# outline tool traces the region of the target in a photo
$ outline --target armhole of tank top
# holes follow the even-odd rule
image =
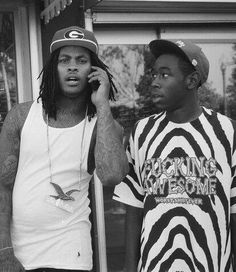
[[[94,126],[91,139],[89,148],[87,164],[88,173],[92,175],[94,171],[95,167],[95,161],[94,152],[96,140],[97,122],[97,120]]]

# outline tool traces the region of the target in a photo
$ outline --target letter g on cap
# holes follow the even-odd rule
[[[80,39],[84,38],[84,33],[80,31],[76,30],[71,30],[65,33],[65,38],[70,39]]]

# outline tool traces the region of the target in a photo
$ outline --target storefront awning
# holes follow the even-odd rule
[[[72,2],[72,0],[44,0],[44,9],[41,13],[40,15],[42,20],[43,18],[46,25],[51,19],[60,14],[60,12],[66,8],[66,6],[70,5]]]

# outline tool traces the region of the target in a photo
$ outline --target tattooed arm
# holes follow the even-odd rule
[[[124,178],[128,171],[127,159],[122,141],[123,132],[121,128],[118,123],[113,120],[110,110],[107,105],[104,105],[98,109],[97,132],[96,144],[95,149],[95,154],[96,172],[99,178],[103,183],[105,185],[114,185],[119,183]]]
[[[24,271],[23,267],[14,255],[14,251],[13,251],[10,233],[10,225],[12,214],[12,193],[16,174],[17,170],[19,151],[20,143],[20,129],[19,118],[20,114],[19,107],[15,106],[8,114],[4,122],[0,136],[0,264],[1,262],[0,270],[1,272],[5,271],[12,272]]]
[[[124,148],[123,143],[123,131],[121,127],[113,118],[110,107],[109,102],[108,95],[109,97],[110,84],[106,72],[100,68],[96,67],[93,67],[94,71],[89,76],[89,82],[96,80],[98,80],[100,84],[98,90],[93,92],[92,97],[92,101],[95,105],[97,110],[97,132],[95,150],[95,158],[96,172],[98,177],[104,185],[114,185],[119,183],[124,178],[128,171],[128,162]]]

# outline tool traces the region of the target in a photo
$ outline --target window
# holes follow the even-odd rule
[[[41,69],[41,60],[39,22],[40,18],[38,18],[38,23],[37,25],[36,4],[34,0],[27,3],[21,0],[9,0],[7,1],[1,1],[0,6],[0,130],[5,117],[10,108],[16,103],[19,103],[31,100],[38,96],[39,87],[38,89],[39,82],[37,78]]]
[[[112,104],[112,110],[114,115],[125,129],[125,136],[124,141],[127,141],[130,130],[138,118],[147,114],[155,110],[152,103],[148,97],[148,93],[140,91],[143,84],[143,77],[145,73],[145,60],[149,59],[150,55],[147,45],[148,41],[157,37],[155,29],[139,27],[126,27],[125,30],[112,28],[98,31],[95,30],[95,34],[98,40],[100,56],[109,67],[113,75],[116,86],[118,90],[117,101]],[[104,203],[105,231],[107,260],[107,271],[112,272],[121,272],[124,264],[124,255],[125,235],[124,231],[125,215],[125,208],[123,204],[112,200],[113,191],[113,187],[103,187]]]
[[[0,23],[1,27],[0,38],[0,128],[1,126],[6,114],[11,108],[18,100],[17,88],[16,71],[16,54],[15,49],[14,26],[14,18],[12,12],[0,12]]]

